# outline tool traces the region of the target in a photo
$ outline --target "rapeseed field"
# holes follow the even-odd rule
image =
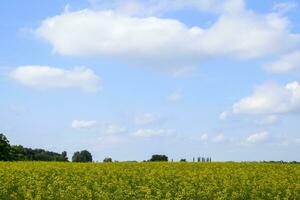
[[[142,199],[161,200],[182,199],[186,200],[191,199],[220,199],[288,199],[295,200],[300,199],[300,165],[294,164],[246,163],[175,163],[160,162],[154,163],[150,162],[140,163],[66,163],[44,162],[0,162],[0,195],[1,199],[10,200],[17,200],[22,199],[31,200],[91,200],[133,200]]]

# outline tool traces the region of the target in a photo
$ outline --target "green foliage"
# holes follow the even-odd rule
[[[159,155],[155,154],[157,155],[152,155],[151,159],[148,161],[155,162],[162,161],[166,161],[167,162],[168,161],[168,157],[165,155]]]
[[[0,161],[6,161],[11,160],[10,153],[10,147],[9,142],[5,135],[1,133],[0,134]]]
[[[49,151],[47,151],[43,149],[36,149],[26,148],[20,145],[10,145],[8,139],[2,134],[0,134],[0,160],[5,161],[68,161],[67,155],[65,151],[61,154]]]
[[[108,157],[107,157],[102,161],[105,162],[112,162],[112,158]]]
[[[27,157],[26,154],[24,147],[20,145],[12,145],[10,149],[11,158],[12,158],[11,160],[16,161],[20,161],[29,160],[25,158]]]
[[[84,150],[80,152],[75,152],[72,157],[72,162],[92,162],[93,160],[92,161],[92,156],[90,152],[86,150]]]

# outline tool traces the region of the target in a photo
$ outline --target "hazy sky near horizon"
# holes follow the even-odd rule
[[[73,0],[29,1],[5,0],[0,3],[0,90],[2,95],[0,99],[0,131],[6,134],[12,144],[21,144],[28,147],[47,149],[60,152],[66,150],[70,159],[74,151],[86,149],[92,152],[94,160],[101,160],[105,157],[111,157],[115,160],[146,160],[153,154],[165,154],[174,159],[186,158],[190,160],[198,156],[210,156],[214,160],[299,160],[300,144],[300,0],[247,0]]]

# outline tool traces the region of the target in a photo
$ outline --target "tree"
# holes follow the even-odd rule
[[[86,150],[84,150],[80,152],[75,152],[72,157],[72,162],[92,162],[92,156],[90,152]]]
[[[180,159],[180,162],[187,162],[187,160],[185,159]]]
[[[105,162],[112,162],[112,158],[108,157],[107,157],[102,161]]]
[[[68,161],[67,153],[68,152],[64,151],[61,153],[62,161]]]
[[[82,162],[92,162],[93,160],[92,161],[92,156],[90,152],[86,150],[84,150],[80,152],[81,156]]]
[[[0,161],[9,161],[11,159],[10,152],[10,145],[8,140],[4,134],[0,133]]]
[[[72,162],[81,162],[80,153],[81,152],[74,152],[73,156],[72,157]]]
[[[168,161],[168,157],[165,155],[159,155],[155,154],[157,155],[152,155],[151,159],[149,161],[153,162],[162,161],[166,161],[167,162]]]
[[[4,134],[0,134],[0,160],[3,161],[22,161],[26,160],[33,161],[68,161],[66,151],[61,154],[55,152],[47,151],[43,149],[36,149],[26,148],[20,145],[10,145],[8,140]]]
[[[24,147],[20,145],[12,145],[10,151],[11,156],[11,160],[16,161],[24,161],[26,158],[26,153]]]

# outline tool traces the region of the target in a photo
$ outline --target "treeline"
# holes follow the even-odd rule
[[[10,145],[9,141],[4,134],[0,133],[0,161],[55,161],[68,162],[67,152],[63,151],[62,153],[58,153],[41,149],[37,149],[27,148],[20,145]],[[86,150],[78,151],[73,154],[72,158],[72,162],[93,162],[92,154]],[[169,158],[165,155],[154,154],[149,160],[143,160],[143,162],[174,162],[172,158],[170,161]],[[193,157],[193,158],[190,162],[213,162],[212,161],[211,157],[196,157],[198,158]],[[288,162],[282,160],[278,161],[257,161],[254,163],[281,163],[300,164],[300,162],[294,161]],[[113,161],[113,159],[107,156],[103,161],[104,163],[111,162],[118,162],[117,160]],[[188,159],[183,158],[178,161],[183,162],[189,162]],[[125,161],[128,162],[139,162],[137,161]],[[250,161],[243,161],[248,163]],[[226,161],[229,162],[235,162],[233,161]]]
[[[65,151],[60,154],[55,152],[47,151],[43,149],[33,149],[24,147],[20,145],[10,145],[9,141],[4,134],[0,134],[0,161],[64,161],[64,162],[68,161],[67,152]]]

